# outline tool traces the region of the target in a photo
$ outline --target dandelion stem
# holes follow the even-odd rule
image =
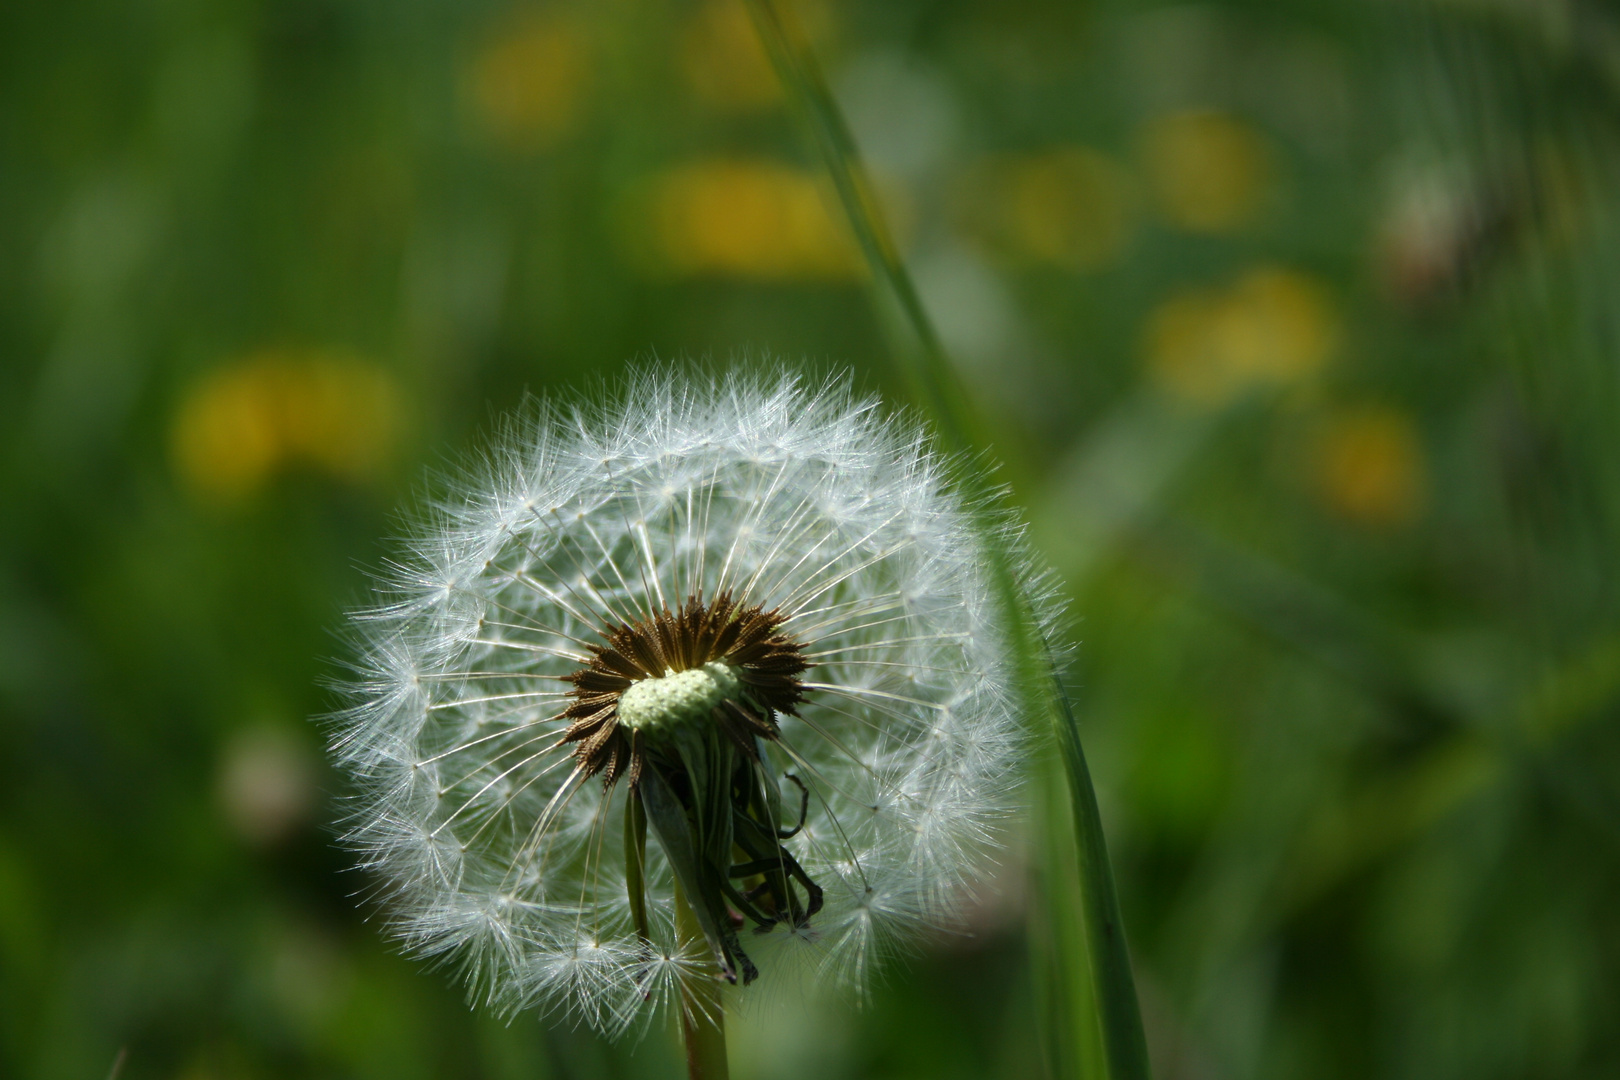
[[[705,959],[697,972],[680,978],[680,1014],[690,1080],[729,1080],[720,984],[713,971],[713,961]],[[697,916],[677,882],[674,888],[677,946],[683,955],[694,953],[707,958],[710,952]]]
[[[1025,704],[1032,714],[1043,714],[1055,729],[1068,786],[1076,836],[1083,925],[1109,1080],[1148,1080],[1149,1068],[1139,1008],[1097,801],[1079,736],[1077,721],[1048,646],[1017,578],[1003,532],[994,514],[982,509],[975,516],[1006,618],[1016,634],[1024,667]],[[883,220],[850,130],[804,36],[772,0],[746,0],[763,44],[781,80],[811,128],[819,152],[876,284],[888,292],[915,336],[918,348],[898,350],[949,451],[973,451],[977,426],[944,347]],[[1064,919],[1066,912],[1050,911],[1049,918]],[[1042,684],[1050,684],[1053,693],[1041,693]]]

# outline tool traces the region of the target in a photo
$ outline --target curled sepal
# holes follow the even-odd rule
[[[679,886],[690,899],[691,907],[721,975],[726,981],[736,983],[739,971],[745,985],[757,977],[757,970],[742,950],[736,938],[721,883],[725,881],[705,856],[704,837],[697,835],[692,819],[669,783],[658,768],[646,768],[638,786],[647,821],[663,848]]]

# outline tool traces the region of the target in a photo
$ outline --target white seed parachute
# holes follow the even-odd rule
[[[816,914],[739,936],[765,975],[809,964],[858,987],[875,958],[949,919],[965,885],[978,874],[1016,781],[1023,734],[1011,708],[1014,662],[970,509],[920,428],[854,396],[845,381],[812,386],[787,373],[692,380],[667,371],[633,376],[614,403],[597,407],[540,405],[507,426],[479,469],[458,478],[388,572],[376,607],[355,617],[363,648],[351,706],[337,716],[331,750],[357,788],[347,842],[386,890],[392,928],[412,950],[459,963],[474,999],[506,1012],[539,1007],[616,1035],[648,1014],[707,963],[702,948],[675,939],[672,862],[658,841],[645,846],[642,903],[631,903],[625,840],[629,785],[584,778],[563,735],[571,675],[603,648],[609,628],[645,621],[697,597],[729,596],[777,613],[807,662],[797,714],[775,714],[780,737],[758,741],[756,772],[783,818],[781,847],[824,892]],[[736,682],[726,671],[689,693],[705,708]],[[650,686],[631,704],[642,711],[674,691]]]

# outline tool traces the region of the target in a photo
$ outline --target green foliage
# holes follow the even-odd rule
[[[1110,838],[1156,1077],[1600,1077],[1619,1070],[1620,622],[1614,554],[1620,499],[1620,122],[1614,17],[1603,4],[967,4],[795,0],[866,162],[894,239],[1040,550],[1062,575],[1080,641],[1070,682]],[[0,1075],[103,1076],[124,1047],[123,1077],[665,1077],[682,1068],[663,1033],[617,1048],[531,1018],[505,1026],[468,1011],[447,976],[391,954],[365,918],[377,901],[329,842],[344,805],[308,718],[335,705],[321,686],[347,650],[329,631],[362,595],[398,503],[526,388],[577,387],[636,358],[797,356],[907,399],[833,187],[793,119],[740,0],[443,5],[317,0],[270,5],[75,1],[0,12],[0,762]],[[1046,761],[1030,782],[1030,815],[965,932],[893,964],[864,1008],[813,990],[743,1007],[727,1024],[736,1076],[1038,1076],[1050,1018],[1070,1060],[1100,1061],[1076,927],[1030,913],[1080,901],[1056,852],[1073,851],[1059,773]]]

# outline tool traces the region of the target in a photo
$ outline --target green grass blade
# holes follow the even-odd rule
[[[1093,978],[1093,989],[1109,1076],[1115,1080],[1145,1080],[1151,1073],[1130,960],[1099,811],[1071,702],[1061,682],[1054,677],[1054,700],[1060,717],[1057,726],[1060,753],[1069,788],[1079,863],[1082,917]]]
[[[801,30],[772,0],[745,0],[773,65],[814,136],[817,148],[869,269],[895,305],[915,339],[913,348],[908,350],[908,374],[951,450],[961,451],[974,446],[974,430],[964,394],[939,335],[904,264],[875,199],[875,192],[842,112],[828,88],[819,65]]]
[[[983,490],[968,492],[979,509],[976,523],[992,563],[991,572],[1024,667],[1021,681],[1028,715],[1048,718],[1055,729],[1069,793],[1077,847],[1081,919],[1092,978],[1091,993],[1110,1080],[1147,1080],[1149,1069],[1139,1007],[1095,793],[1080,742],[1077,721],[1022,585],[992,501]],[[791,97],[806,120],[857,241],[875,279],[909,325],[916,348],[899,350],[911,379],[950,451],[971,451],[982,442],[973,436],[979,430],[943,345],[877,207],[853,137],[804,36],[772,0],[746,0],[764,47]],[[1084,1055],[1066,1047],[1084,1046],[1085,1041],[1053,1036],[1060,1073],[1080,1076]],[[1048,907],[1048,928],[1056,931],[1067,914],[1055,904]],[[1047,987],[1065,1001],[1077,995]],[[1049,889],[1045,895],[1057,900],[1062,890]]]

